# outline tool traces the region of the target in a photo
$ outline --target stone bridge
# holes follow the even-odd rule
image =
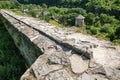
[[[64,28],[56,27],[48,23],[29,17],[21,16],[9,11],[3,10],[2,9],[0,13],[1,19],[9,33],[13,39],[16,45],[27,62],[30,66],[26,72],[22,75],[20,80],[119,80],[120,78],[120,47],[118,46],[112,46],[110,42],[102,40],[99,40],[94,37],[75,32],[74,28]]]

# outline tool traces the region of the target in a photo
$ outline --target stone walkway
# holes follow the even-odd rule
[[[31,29],[36,31],[37,35],[29,39],[34,42],[35,40],[39,42],[36,44],[42,44],[42,41],[44,41],[48,39],[51,40],[47,43],[43,45],[45,45],[44,51],[45,50],[43,55],[40,55],[38,58],[32,65],[24,74],[21,78],[21,80],[119,80],[120,78],[120,47],[118,46],[112,46],[110,42],[106,41],[99,40],[94,37],[88,35],[80,34],[82,33],[77,33],[73,31],[69,31],[69,29],[65,29],[56,27],[48,23],[41,21],[35,19],[30,17],[25,17],[18,15],[14,14],[14,13],[3,10],[2,12],[4,12],[1,14],[6,14],[6,16],[10,15],[14,17],[22,23],[23,23],[30,27]],[[37,40],[38,36],[40,37],[41,38]],[[40,48],[44,48],[40,45],[39,46]],[[41,36],[38,35],[41,34],[43,35]],[[23,28],[25,27],[24,25]]]

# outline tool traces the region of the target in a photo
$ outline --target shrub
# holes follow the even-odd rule
[[[88,13],[85,19],[86,23],[89,25],[93,25],[95,22],[95,15],[92,13]]]
[[[117,27],[116,30],[115,34],[118,39],[120,39],[120,27]]]
[[[31,10],[29,13],[32,17],[36,17],[37,13],[36,12]]]
[[[111,25],[109,24],[104,24],[102,28],[101,27],[100,32],[103,32],[108,33],[111,27]]]
[[[91,34],[95,35],[96,34],[100,31],[97,30],[99,29],[93,26],[90,26],[90,30]]]

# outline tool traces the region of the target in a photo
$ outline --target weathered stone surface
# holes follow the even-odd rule
[[[32,63],[38,56],[38,58],[34,63],[21,78],[21,80],[48,80],[77,80],[75,79],[82,80],[93,80],[91,79],[98,80],[119,80],[120,78],[120,70],[119,66],[120,62],[120,47],[117,48],[113,46],[108,42],[106,41],[102,41],[90,36],[79,33],[75,33],[74,30],[68,30],[68,28],[64,29],[60,28],[57,28],[54,26],[44,22],[45,21],[39,21],[32,18],[27,17],[19,16],[11,12],[5,11],[6,10],[1,10],[1,15],[8,21],[10,26],[6,26],[9,32],[15,41],[17,46],[19,46],[20,52],[21,50],[24,54],[25,58]],[[40,49],[44,54],[40,56],[39,51],[37,52],[36,48]],[[22,36],[18,35],[22,33]],[[24,41],[25,38],[28,41]],[[32,42],[32,46],[30,45]],[[31,42],[29,43],[26,42]],[[89,69],[88,67],[89,64]]]
[[[64,53],[58,52],[56,52],[52,54],[49,58],[50,62],[53,63],[59,64],[66,65],[66,66],[70,64],[70,62],[68,56]]]
[[[91,75],[86,74],[88,73],[84,73],[79,77],[78,76],[77,80],[96,80],[92,77],[91,76]]]
[[[106,75],[106,72],[103,66],[99,66],[101,67],[96,68],[91,71],[93,75],[94,74],[97,74]]]
[[[73,80],[73,79],[66,70],[60,70],[49,74],[45,79],[46,80]]]
[[[74,46],[75,51],[79,52],[80,54],[90,59],[94,58],[93,57],[93,51],[89,50],[88,47],[83,45],[84,46],[79,46],[77,45],[79,44],[75,45]]]
[[[44,76],[50,73],[51,72],[61,69],[63,67],[60,65],[50,65],[46,64],[46,65],[39,66],[39,68],[35,69],[35,67],[32,67],[33,70],[38,80],[42,78]]]
[[[100,66],[100,67],[92,69],[86,73],[88,73],[92,75],[92,76],[98,80],[119,80],[120,78],[120,70],[109,66]]]
[[[117,69],[110,67],[108,67],[108,66],[104,68],[106,72],[106,77],[107,75],[108,79],[113,80],[120,80],[120,70],[118,69]]]
[[[89,63],[89,68],[95,68],[101,66],[100,64],[96,63],[97,62],[93,59],[91,59]]]
[[[61,44],[69,48],[71,48],[77,52],[78,53],[84,53],[84,57],[85,56],[89,58],[92,58],[91,54],[92,56],[92,52],[90,49],[88,52],[85,48],[84,50],[83,47],[89,49],[91,48],[90,46],[94,46],[96,44],[92,43],[85,43],[84,41],[84,44],[81,40],[77,40],[74,38],[70,38],[66,36],[70,36],[73,32],[68,31],[70,32],[66,31],[68,30],[64,30],[61,28],[56,28],[53,26],[47,23],[41,22],[42,21],[37,21],[31,18],[31,21],[28,21],[30,20],[26,18],[21,16],[16,15],[10,12],[4,11],[6,13],[10,15],[14,15],[14,17],[22,22],[23,22],[31,27],[32,27],[37,30],[41,33],[47,37],[48,37],[53,40],[60,44]],[[32,39],[33,41],[34,37],[33,35],[31,39]],[[97,47],[93,47],[92,48],[96,48]],[[73,45],[78,45],[76,46]],[[20,25],[19,23],[18,25]],[[33,32],[32,30],[31,32]]]
[[[71,67],[73,72],[76,73],[81,73],[88,69],[88,63],[84,61],[83,61],[81,57],[75,54],[73,54],[70,58]]]
[[[24,74],[25,75],[22,75],[20,80],[36,80],[36,77],[35,77],[33,72],[32,69],[28,69]]]
[[[90,74],[84,73],[78,77],[77,80],[109,80],[104,76],[96,74]]]
[[[95,76],[93,73],[92,78],[93,76],[94,80],[109,80],[107,77],[99,74],[95,74]]]

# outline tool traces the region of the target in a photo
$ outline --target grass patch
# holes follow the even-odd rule
[[[57,27],[61,26],[60,25],[57,21],[53,20],[49,20],[49,23]]]

